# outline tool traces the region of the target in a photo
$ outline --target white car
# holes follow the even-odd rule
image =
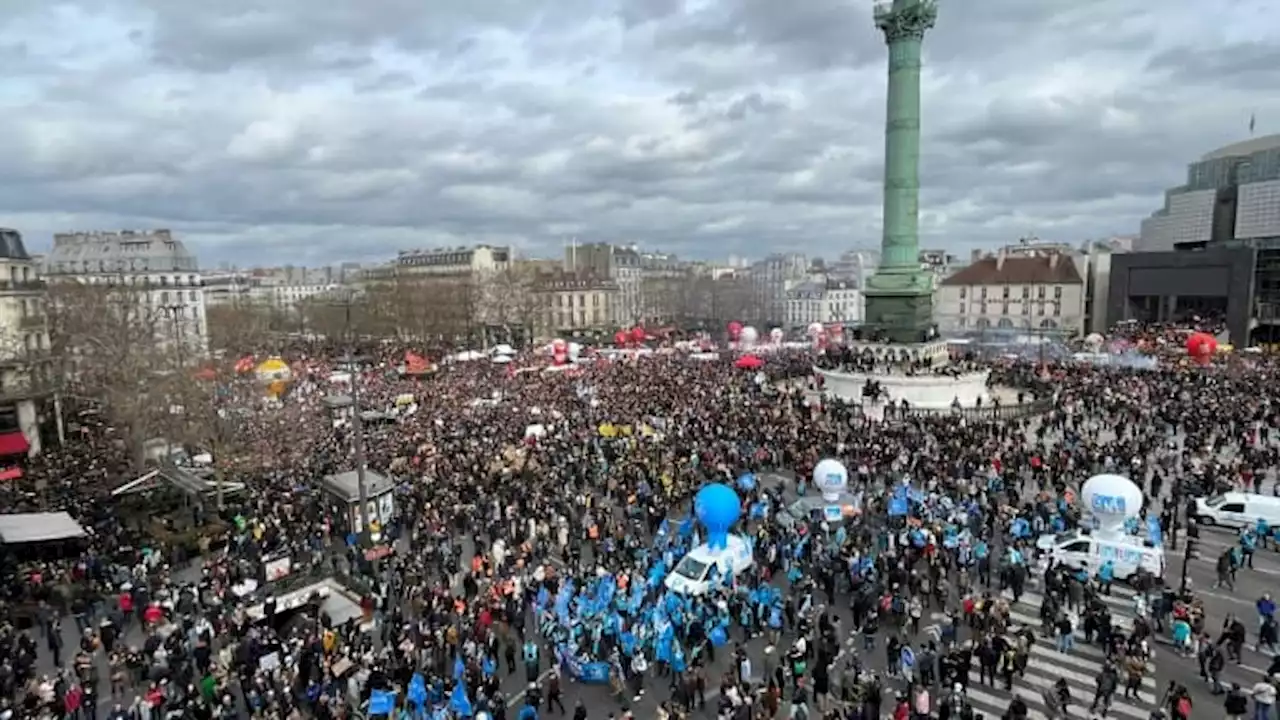
[[[1109,560],[1113,563],[1114,579],[1124,581],[1140,569],[1157,578],[1162,578],[1165,570],[1165,558],[1163,548],[1153,546],[1140,537],[1123,534],[1102,534],[1078,531],[1038,537],[1036,544],[1037,549],[1045,552],[1055,563],[1074,568],[1082,568],[1094,575],[1102,565]]]
[[[1208,526],[1215,525],[1235,529],[1254,528],[1260,518],[1272,527],[1280,527],[1280,498],[1272,496],[1237,492],[1229,492],[1209,498],[1197,498],[1196,503],[1195,516],[1198,523]]]
[[[682,558],[675,568],[665,579],[664,584],[667,588],[679,594],[696,596],[705,594],[709,590],[713,567],[718,567],[721,578],[726,572],[736,577],[754,566],[753,552],[750,543],[739,535],[728,535],[725,550],[712,550],[704,544],[694,548]]]

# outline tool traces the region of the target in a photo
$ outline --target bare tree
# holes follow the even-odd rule
[[[231,304],[206,306],[206,317],[210,349],[221,350],[237,355],[260,351],[275,344],[280,328],[280,321],[273,309],[263,304],[246,302]]]
[[[176,342],[163,340],[166,320],[163,309],[150,301],[149,288],[127,285],[122,282],[92,283],[62,281],[49,284],[48,296],[48,326],[51,354],[68,394],[101,403],[109,418],[123,433],[139,463],[144,441],[165,428],[168,409],[164,393],[165,379],[180,371],[181,351]]]
[[[540,307],[536,285],[537,281],[537,268],[531,264],[511,263],[502,270],[477,277],[475,287],[475,297],[480,324],[484,326],[491,338],[504,342],[524,341],[531,337]]]

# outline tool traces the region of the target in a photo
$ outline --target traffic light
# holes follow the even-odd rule
[[[1194,559],[1199,557],[1198,542],[1198,533],[1194,533],[1188,532],[1185,541],[1184,555],[1180,581],[1180,591],[1185,593],[1188,586],[1188,571],[1190,562]]]

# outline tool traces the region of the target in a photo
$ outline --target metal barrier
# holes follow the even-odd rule
[[[949,417],[983,421],[1008,421],[1046,413],[1053,408],[1052,398],[1039,398],[1028,402],[1013,404],[991,404],[978,407],[952,408],[919,408],[909,406],[905,408],[896,405],[884,407],[884,419],[902,419],[910,417]]]

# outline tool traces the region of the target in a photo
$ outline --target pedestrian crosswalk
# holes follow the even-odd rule
[[[1101,675],[1106,655],[1100,647],[1085,642],[1083,629],[1077,627],[1074,647],[1065,653],[1058,651],[1055,637],[1041,633],[1040,608],[1044,598],[1036,592],[1024,592],[1014,604],[1010,592],[1006,590],[1002,595],[1010,604],[1010,617],[1015,623],[1033,628],[1037,640],[1031,649],[1025,675],[1014,677],[1012,692],[1006,692],[1002,678],[998,677],[995,686],[981,684],[978,662],[972,663],[967,696],[976,711],[993,718],[1000,718],[1016,694],[1029,708],[1028,720],[1051,720],[1054,716],[1041,695],[1051,692],[1058,679],[1065,679],[1070,689],[1070,704],[1066,717],[1077,718],[1103,717],[1100,713],[1090,714],[1089,709],[1095,694],[1096,679]],[[1124,675],[1105,717],[1138,720],[1148,720],[1156,706],[1158,687],[1149,672],[1143,679],[1136,697],[1124,698]],[[1131,588],[1115,586],[1112,595],[1100,598],[1111,608],[1113,626],[1127,633],[1132,629],[1136,605]],[[931,621],[941,623],[946,622],[945,613],[932,613]],[[961,631],[960,640],[967,639],[966,631]]]

